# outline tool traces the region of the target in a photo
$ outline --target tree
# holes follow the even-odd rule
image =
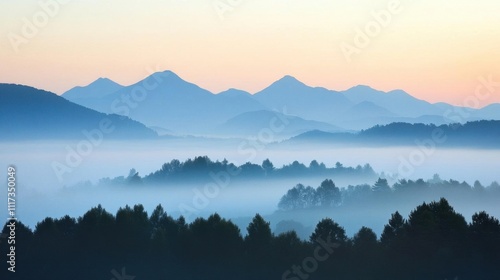
[[[77,243],[80,247],[79,249],[90,254],[107,250],[113,251],[116,237],[116,230],[115,217],[107,211],[99,204],[99,205],[86,212],[82,217],[78,218],[78,222],[76,230],[76,235]]]
[[[472,217],[472,222],[469,227],[470,227],[471,232],[475,234],[481,235],[485,234],[500,235],[500,225],[499,220],[482,211],[483,212],[475,213]]]
[[[299,161],[293,161],[291,164],[283,166],[284,167],[280,170],[283,174],[284,175],[291,175],[296,176],[302,174],[303,174],[307,171],[307,167],[303,164],[298,162]]]
[[[243,243],[243,239],[241,235],[240,230],[236,225],[229,220],[223,219],[216,213],[212,215],[207,219],[208,225],[212,233],[210,241],[211,241],[213,250],[217,251],[219,256],[226,257],[233,257],[240,253]]]
[[[482,192],[486,189],[485,188],[477,179],[474,183],[473,188],[474,191]]]
[[[331,180],[325,179],[321,184],[316,190],[316,200],[322,208],[323,207],[329,207],[339,205],[341,201],[341,194],[340,189],[336,187],[333,181]]]
[[[293,188],[287,191],[287,192],[280,200],[278,207],[283,210],[287,210],[302,209],[313,207],[317,204],[317,198],[316,191],[311,186],[306,187],[300,183]]]
[[[343,244],[347,242],[347,237],[345,231],[345,229],[331,219],[329,218],[325,218],[318,223],[314,231],[310,237],[310,241],[314,243],[319,241],[317,240],[329,241],[338,243]]]
[[[407,229],[408,239],[405,243],[415,263],[420,263],[420,273],[415,274],[420,278],[431,273],[439,273],[445,277],[453,277],[453,274],[461,271],[465,265],[464,261],[467,254],[463,244],[465,244],[467,239],[467,224],[463,216],[455,212],[446,199],[442,198],[439,202],[424,203],[411,212],[407,224]]]
[[[380,258],[379,257],[378,243],[376,234],[371,229],[366,227],[362,227],[353,237],[353,254],[356,261],[356,266],[363,268],[358,270],[354,274],[360,279],[378,278],[376,276],[380,270],[380,266],[378,264]]]
[[[469,231],[470,229],[472,239],[476,247],[476,251],[482,252],[488,255],[489,259],[496,259],[500,258],[500,224],[499,220],[482,211],[483,212],[475,213],[472,217],[472,222],[469,226]]]
[[[309,169],[314,172],[315,171],[319,170],[320,169],[320,165],[319,164],[316,160],[312,160],[309,165]]]
[[[497,181],[493,181],[488,188],[489,190],[496,191],[500,191],[500,185]]]
[[[167,214],[161,204],[159,204],[154,210],[151,215],[149,219],[152,230],[155,230],[161,227],[161,223],[164,219],[168,217]]]
[[[272,241],[273,235],[270,227],[270,223],[265,221],[261,215],[256,214],[251,223],[248,225],[247,230],[248,234],[245,238],[245,242],[248,248],[252,251],[264,252],[265,248],[269,247]]]
[[[391,191],[391,189],[386,179],[379,178],[373,187],[373,191],[377,193],[387,193]]]
[[[457,234],[466,232],[467,224],[463,216],[455,212],[446,199],[441,198],[439,202],[433,202],[429,204],[424,203],[411,212],[408,221],[408,229],[411,234],[428,234],[433,235],[439,239],[431,239],[428,241],[449,241],[449,238]]]
[[[135,252],[145,249],[143,245],[147,243],[151,235],[150,225],[148,215],[143,206],[139,204],[132,208],[127,205],[125,208],[121,208],[117,211],[116,218],[116,228],[118,233],[116,239],[120,250],[124,251]]]
[[[305,244],[298,236],[294,230],[285,232],[279,234],[274,238],[272,246],[274,250],[274,259],[285,267],[302,259],[299,258],[303,258],[303,250],[306,249],[309,253],[309,248]]]
[[[353,240],[353,247],[357,250],[361,252],[366,251],[371,251],[375,249],[378,243],[376,234],[374,233],[372,229],[365,227],[363,227],[354,235]]]
[[[477,271],[481,271],[484,278],[493,279],[497,278],[499,272],[498,269],[498,263],[500,263],[500,221],[483,211],[482,212],[476,213],[472,216],[472,221],[469,225],[470,237],[469,241],[471,250],[470,255],[474,256],[471,266]]]
[[[133,185],[142,184],[142,180],[137,171],[133,168],[129,171],[129,173],[126,179],[128,184]]]
[[[241,250],[241,246],[243,241],[238,227],[231,222],[221,218],[216,212],[207,219],[198,218],[189,225],[190,238],[189,247],[191,255],[197,258],[212,259],[216,258],[217,259],[226,258],[234,256]]]
[[[154,210],[151,215],[149,219],[149,223],[151,228],[151,250],[155,253],[160,254],[164,254],[168,252],[173,252],[173,251],[178,239],[178,228],[177,224],[173,218],[167,215],[160,203]]]
[[[434,184],[438,184],[443,182],[444,181],[440,178],[439,174],[434,174],[432,179],[428,180],[429,183]]]
[[[385,225],[383,232],[381,236],[381,240],[382,244],[386,246],[390,246],[394,244],[399,238],[400,240],[404,233],[405,220],[397,210],[395,213],[391,215],[391,219],[389,221],[387,225]]]
[[[275,168],[274,167],[273,163],[268,159],[265,159],[262,164],[262,168],[265,172],[266,177],[267,176],[271,175]]]

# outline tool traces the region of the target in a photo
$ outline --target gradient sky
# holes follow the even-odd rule
[[[65,0],[47,22],[43,22],[43,10],[38,0],[0,1],[0,72],[1,82],[25,84],[52,91],[60,94],[76,85],[85,85],[100,77],[106,77],[125,85],[136,82],[156,70],[172,70],[185,79],[214,92],[218,92],[233,87],[255,93],[287,73],[310,85],[343,90],[362,83],[381,90],[403,89],[418,98],[433,102],[443,101],[459,105],[474,94],[480,76],[487,77],[491,74],[494,81],[500,81],[500,0],[458,0],[452,1],[418,0],[401,0],[399,13],[393,14],[390,22],[371,38],[369,42],[347,61],[340,47],[343,42],[354,46],[355,28],[363,28],[373,20],[372,11],[386,10],[391,1],[367,0],[242,0],[145,0]],[[20,43],[17,53],[11,43],[13,36],[25,37],[22,32],[26,19],[32,23],[34,15],[40,26],[33,36]],[[214,3],[238,3],[221,16],[214,7]],[[500,102],[500,87],[480,104]],[[39,0],[44,4],[57,0]]]

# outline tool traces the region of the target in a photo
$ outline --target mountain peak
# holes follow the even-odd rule
[[[123,87],[123,86],[105,77],[101,77],[86,86],[77,86],[73,88],[62,94],[63,97],[71,101],[81,98],[97,98],[102,97],[117,91]]]
[[[145,79],[151,78],[155,78],[155,80],[160,80],[177,81],[181,81],[186,82],[181,78],[177,75],[177,74],[170,70],[167,70],[163,71],[159,71],[152,74]]]
[[[348,89],[347,92],[367,92],[378,91],[373,88],[367,85],[357,85]]]
[[[234,88],[229,88],[229,89],[218,93],[217,95],[224,96],[251,96],[249,95],[251,94],[246,91]]]
[[[408,96],[412,97],[412,96],[403,90],[399,89],[395,90],[393,90],[388,92],[388,94],[393,94],[397,95]]]
[[[299,81],[299,80],[294,77],[290,75],[286,75],[282,77],[282,78],[275,82],[276,83],[280,82],[278,83],[295,84],[302,84],[303,86],[303,83]]]
[[[292,89],[309,87],[294,77],[289,75],[285,75],[285,76],[271,84],[267,89],[289,90]]]
[[[170,75],[174,77],[179,77],[177,74],[170,70],[167,70],[163,71],[156,72],[159,73],[166,75]]]
[[[119,85],[119,84],[113,81],[108,78],[104,77],[99,77],[99,78],[88,85],[86,86],[104,86],[115,85]]]

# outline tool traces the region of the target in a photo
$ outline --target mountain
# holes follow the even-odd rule
[[[233,88],[231,88],[229,89],[221,92],[216,95],[223,96],[232,97],[236,98],[244,96],[250,98],[252,98],[252,95],[248,92],[246,91]]]
[[[254,98],[267,107],[273,109],[281,111],[285,109],[288,114],[294,115],[306,119],[334,123],[339,116],[341,112],[345,110],[355,104],[341,94],[321,87],[312,87],[308,86],[291,76],[285,76],[268,87],[254,95]]]
[[[394,113],[399,116],[406,117],[418,117],[424,115],[442,115],[443,111],[439,108],[430,103],[413,97],[407,93],[401,90],[397,90],[386,92],[379,91],[367,86],[356,86],[341,93],[353,103],[370,102],[389,111]]]
[[[356,145],[379,146],[389,146],[393,145],[416,146],[421,145],[420,149],[427,149],[431,146],[482,148],[500,148],[500,121],[489,121],[484,120],[478,121],[468,122],[464,124],[445,124],[437,126],[433,124],[424,124],[392,123],[388,125],[378,125],[358,133],[334,133],[319,131],[313,131],[307,132],[292,138],[285,142],[292,143],[320,143],[330,145],[341,144]]]
[[[0,139],[22,139],[26,140],[43,139],[85,139],[86,135],[83,131],[100,133],[106,138],[117,139],[154,138],[157,134],[138,122],[115,115],[106,115],[73,103],[53,93],[22,85],[8,84],[0,84],[0,112],[0,130],[5,133],[0,134]]]
[[[113,113],[128,116],[149,126],[160,127],[182,134],[203,134],[210,133],[214,127],[223,123],[228,119],[244,112],[266,109],[263,105],[243,94],[214,94],[192,83],[187,82],[171,71],[165,71],[152,74],[143,80],[114,92],[96,100],[91,108],[106,113]]]
[[[96,99],[102,98],[123,88],[123,86],[107,78],[100,78],[85,87],[77,86],[69,90],[62,94],[62,97],[74,103],[90,108],[92,108]]]
[[[377,125],[387,125],[393,123],[425,124],[436,124],[434,125],[449,124],[453,121],[442,116],[436,115],[426,115],[414,118],[408,117],[399,117],[381,116],[373,115],[372,117],[356,118],[355,115],[351,115],[351,117],[346,117],[342,120],[342,124],[346,127],[348,127],[352,130],[358,130],[356,131],[367,129]]]
[[[262,104],[258,101],[249,93],[245,91],[232,88],[222,92],[218,93],[216,96],[230,100],[232,103],[237,104],[241,106],[245,105],[248,106],[253,106],[256,108],[265,108],[263,104]]]
[[[245,113],[256,112],[276,111],[303,119],[350,130],[359,130],[366,129],[378,124],[384,125],[396,122],[433,124],[437,125],[486,119],[500,119],[500,105],[493,105],[480,109],[463,108],[444,103],[433,104],[416,98],[401,90],[385,92],[361,85],[339,92],[320,87],[311,87],[290,76],[285,76],[254,95],[238,89],[231,89],[215,94],[183,79],[171,71],[157,72],[130,86],[123,87],[107,79],[99,79],[90,85],[68,91],[62,96],[83,106],[105,113],[113,113],[130,117],[150,127],[160,127],[164,133],[183,135],[212,135],[218,131],[228,134],[252,133],[256,130],[236,128],[233,124],[242,119],[230,120]],[[254,114],[255,124],[249,119],[244,121],[249,128],[262,123],[262,119]],[[229,133],[229,127],[235,128],[235,133]],[[303,127],[318,128],[314,125]]]
[[[415,98],[403,91],[397,90],[386,93],[366,86],[357,86],[341,92],[332,91],[321,87],[310,87],[290,76],[285,76],[254,96],[260,102],[268,107],[277,109],[286,108],[286,113],[306,119],[324,122],[350,130],[357,130],[366,129],[378,124],[389,124],[395,122],[404,122],[413,123],[422,122],[426,123],[436,121],[436,124],[451,123],[449,119],[443,117],[445,109]]]
[[[262,111],[256,111],[244,113],[230,119],[226,122],[215,129],[215,133],[219,135],[223,135],[235,137],[263,137],[262,134],[266,137],[271,138],[275,141],[285,139],[314,129],[334,132],[335,131],[342,131],[342,129],[327,123],[302,119],[302,118],[294,116],[286,115],[276,111],[260,110]]]
[[[470,117],[473,118],[477,119],[494,120],[500,120],[500,104],[498,103],[494,103],[496,104],[491,104],[478,110],[470,109],[465,111],[465,114],[470,113]]]

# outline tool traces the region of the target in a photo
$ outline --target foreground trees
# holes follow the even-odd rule
[[[117,279],[116,274],[127,273],[120,279],[175,279],[422,279],[497,279],[500,274],[500,224],[498,220],[484,212],[475,213],[470,224],[448,204],[447,200],[421,204],[405,219],[396,211],[390,218],[380,238],[369,228],[363,227],[351,238],[347,237],[343,227],[330,218],[325,218],[318,223],[308,241],[300,240],[294,231],[273,235],[269,222],[258,214],[251,221],[244,236],[234,223],[215,214],[206,218],[198,218],[188,225],[182,217],[175,219],[168,215],[159,204],[149,216],[142,205],[120,208],[114,216],[100,206],[91,209],[77,220],[67,216],[60,219],[47,218],[37,224],[33,232],[21,223],[16,226],[16,279]],[[5,239],[0,239],[0,249],[2,253],[11,249]],[[7,270],[4,262],[0,279],[13,279]],[[2,232],[4,237],[10,233],[6,225]]]

